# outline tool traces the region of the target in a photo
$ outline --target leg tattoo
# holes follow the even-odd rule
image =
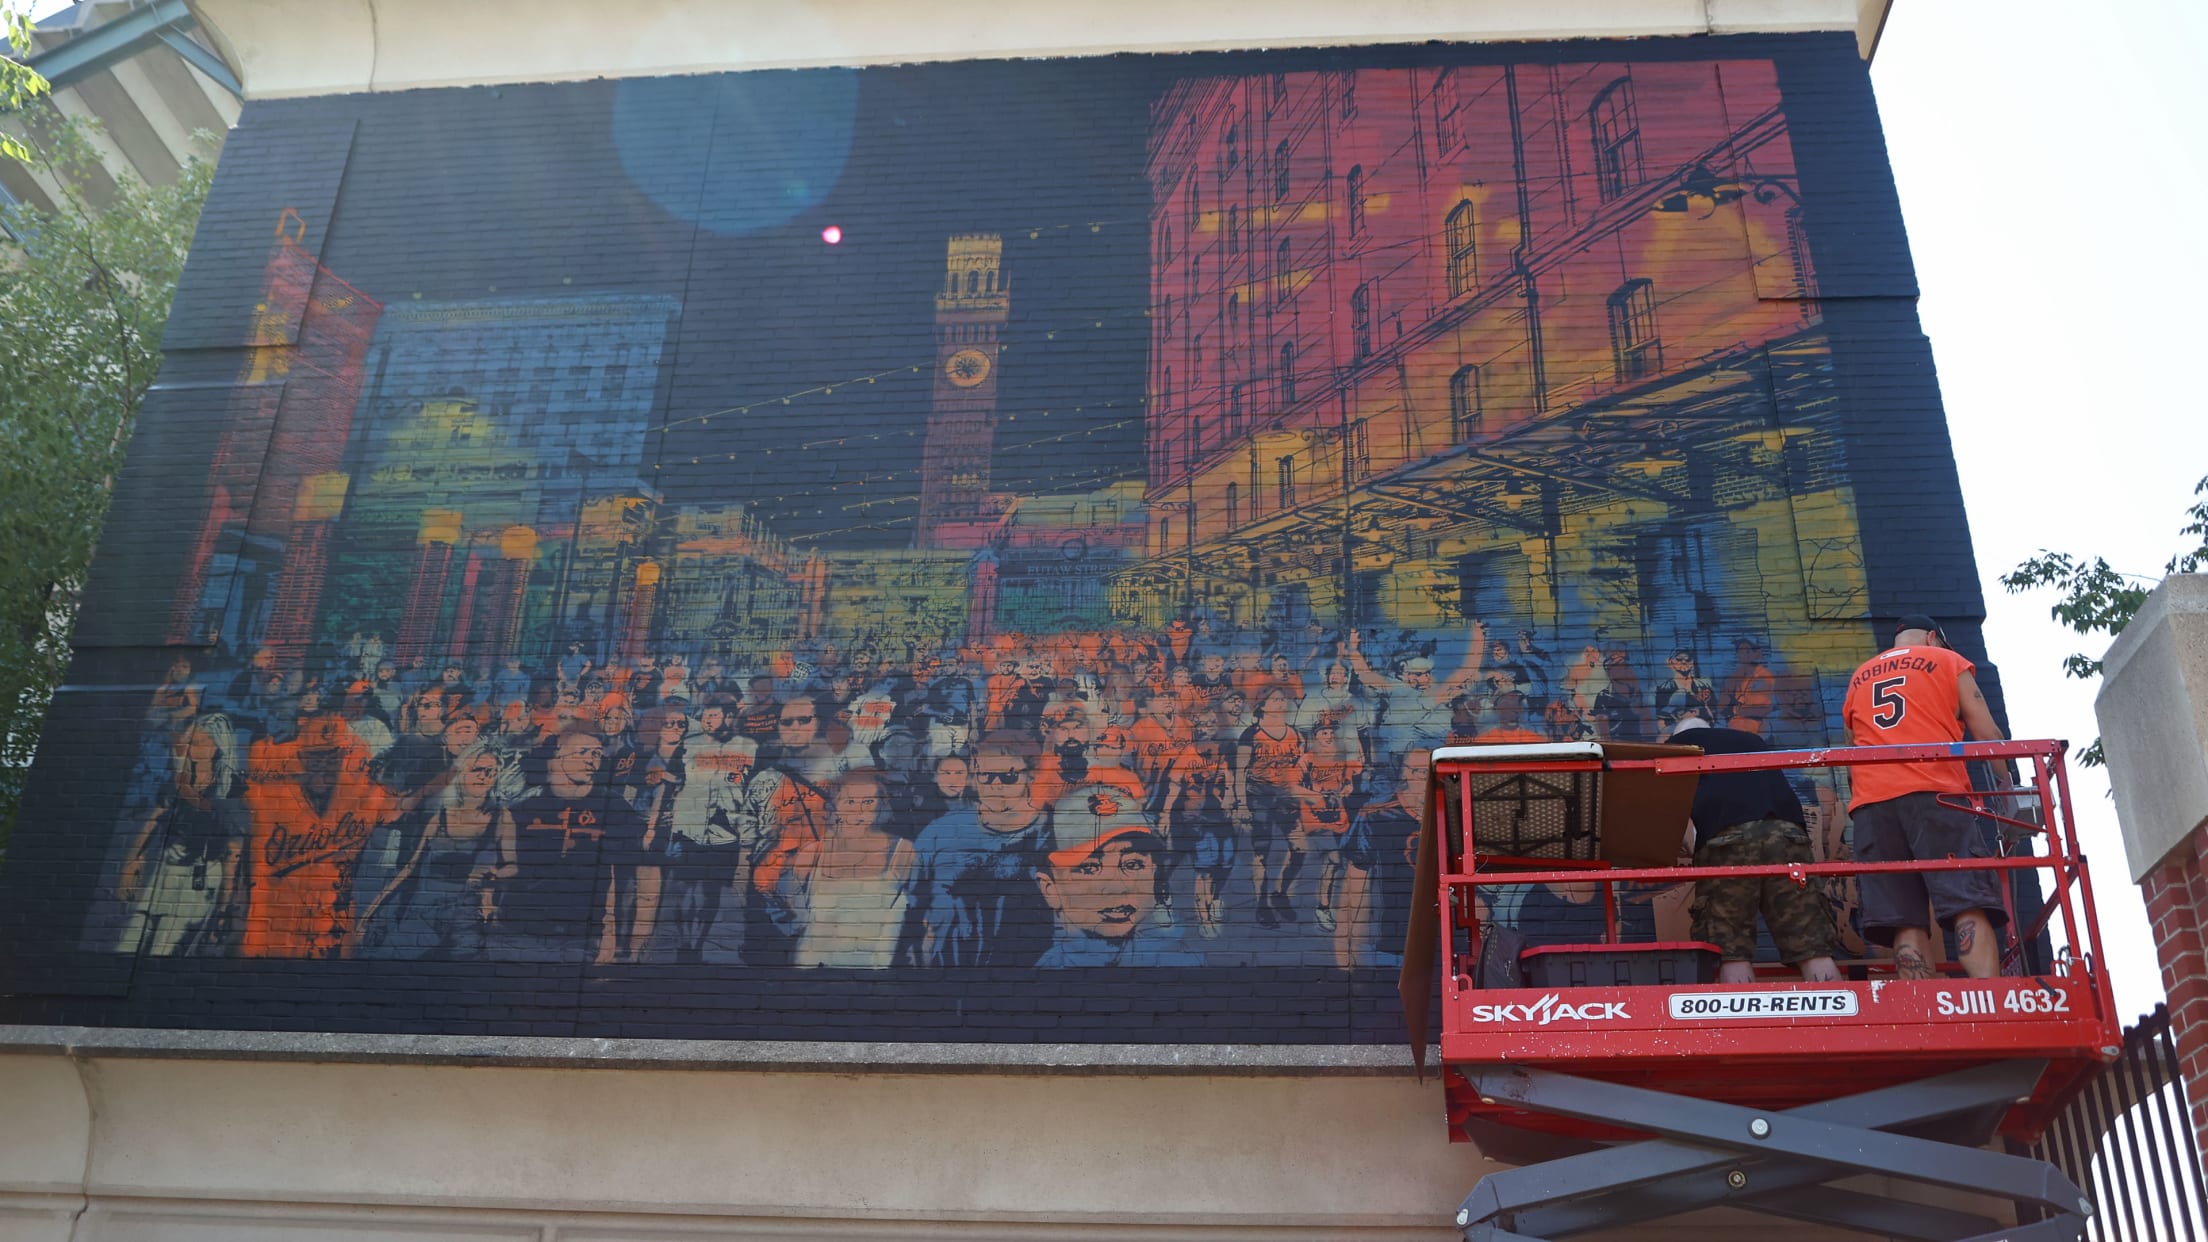
[[[1936,971],[1914,947],[1901,947],[1894,950],[1898,977],[1907,980],[1930,980],[1936,977]]]

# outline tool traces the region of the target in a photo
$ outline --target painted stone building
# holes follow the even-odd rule
[[[1973,654],[1981,610],[1902,231],[1863,60],[1884,8],[1845,0],[1596,6],[1567,29],[1543,5],[1172,8],[662,4],[608,23],[595,5],[202,2],[194,10],[248,88],[175,305],[166,367],[143,416],[0,885],[0,1092],[31,1119],[0,1139],[0,1233],[13,1238],[416,1237],[1432,1235],[1481,1168],[1408,1065],[1394,975],[1410,901],[1404,759],[1452,736],[1643,739],[1689,705],[1788,743],[1830,737],[1843,673],[1901,612],[1935,612]],[[1534,942],[1587,935],[1593,908],[1544,887],[1511,915]],[[1848,848],[1838,789],[1805,788],[1828,857]],[[1658,902],[1630,901],[1631,934],[1661,931]],[[1757,1237],[1756,1223],[1719,1215],[1694,1233]]]
[[[1391,627],[1432,630],[1481,620],[1499,634],[1540,633],[1566,655],[1688,651],[1721,665],[1745,637],[1820,688],[1853,667],[1857,645],[1818,624],[1863,612],[1865,580],[1795,166],[1773,66],[1744,62],[1456,67],[1209,79],[1179,85],[1154,110],[1149,161],[1155,211],[1153,415],[1147,428],[1154,556],[1191,566],[1187,601],[1231,618],[1340,616]]]

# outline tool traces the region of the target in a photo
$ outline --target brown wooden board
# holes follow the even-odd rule
[[[1438,883],[1440,868],[1434,786],[1429,765],[1428,792],[1423,800],[1414,879],[1414,892],[1399,975],[1398,990],[1404,1011],[1409,1045],[1417,1075],[1423,1082],[1428,1024],[1437,965],[1439,928]]]
[[[1600,813],[1601,859],[1619,867],[1654,867],[1678,863],[1698,778],[1697,774],[1660,774],[1645,770],[1605,770],[1601,778]],[[1667,744],[1604,742],[1605,760],[1668,758],[1701,755],[1700,747]]]
[[[1602,860],[1621,867],[1665,866],[1677,862],[1698,778],[1695,774],[1659,774],[1648,771],[1618,771],[1607,768],[1608,761],[1698,756],[1700,747],[1652,743],[1604,742],[1601,749],[1605,767],[1601,774],[1599,822]],[[1414,1065],[1423,1079],[1431,997],[1439,961],[1439,877],[1442,865],[1435,790],[1429,762],[1428,793],[1423,800],[1412,906],[1398,983]]]

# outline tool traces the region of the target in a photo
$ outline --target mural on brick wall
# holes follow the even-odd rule
[[[1685,710],[1792,745],[1830,739],[1846,674],[1872,645],[1858,522],[1788,111],[1770,62],[1677,60],[1149,75],[1133,107],[1024,123],[1125,131],[1097,166],[929,123],[932,96],[886,70],[538,88],[615,93],[604,141],[559,173],[487,169],[479,189],[433,195],[362,172],[385,100],[353,100],[362,128],[337,206],[269,213],[257,320],[212,449],[211,504],[175,519],[184,555],[164,626],[173,661],[148,699],[84,948],[115,954],[829,967],[1389,965],[1401,946],[1423,750],[1446,741],[1652,740]],[[656,229],[605,228],[588,250],[643,255],[635,280],[577,280],[526,251],[570,244],[536,204],[555,174],[582,200],[616,191]],[[1600,916],[1585,894],[1536,887],[1500,896],[1494,915],[1540,938],[1580,939]],[[1628,935],[1683,921],[1676,891],[1627,901]],[[1844,848],[1834,789],[1803,788],[1823,854]],[[501,245],[500,281],[445,279]],[[631,141],[677,111],[702,128]]]

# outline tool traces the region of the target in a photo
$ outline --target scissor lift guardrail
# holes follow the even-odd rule
[[[1421,1065],[1434,975],[1440,974],[1440,1054],[1452,1137],[1559,1156],[1488,1175],[1465,1201],[1456,1221],[1469,1239],[1560,1238],[1722,1203],[1900,1237],[1949,1240],[2077,1238],[2093,1206],[2071,1181],[2046,1162],[1980,1149],[1995,1131],[2028,1143],[2064,1103],[2079,1080],[2121,1049],[2087,869],[2070,817],[2063,742],[2023,741],[1704,756],[1691,747],[1588,743],[1436,749],[1418,861],[1420,903],[1406,948],[1402,993]],[[1792,981],[1573,987],[1478,986],[1482,887],[1542,883],[1595,883],[1604,887],[1605,943],[1619,942],[1614,885],[1678,884],[1708,877],[1785,877],[1796,883],[1878,871],[2046,870],[2053,883],[2031,925],[2007,924],[2020,947],[2058,918],[2064,949],[2039,973],[1904,981],[1879,964],[1859,963],[1846,983]],[[1682,838],[1695,781],[1709,773],[1936,761],[2028,762],[2031,780],[1994,796],[1952,800],[2044,849],[1992,858],[1717,867],[1644,865]],[[1478,784],[1527,773],[1569,777],[1577,859],[1481,853]],[[1827,1186],[1863,1172],[2033,1204],[2047,1216],[2025,1225]]]

